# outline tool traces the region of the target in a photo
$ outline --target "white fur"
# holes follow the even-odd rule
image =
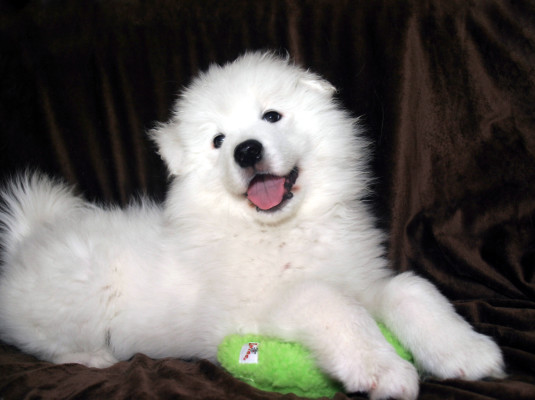
[[[253,53],[223,67],[214,66],[197,78],[178,100],[173,118],[150,132],[174,179],[163,207],[146,201],[124,209],[96,207],[75,196],[70,189],[37,174],[26,174],[4,189],[5,206],[0,216],[5,226],[2,240],[5,250],[0,287],[0,338],[53,363],[77,362],[102,368],[140,351],[152,357],[215,357],[217,346],[226,334],[259,332],[305,343],[325,371],[343,382],[348,391],[369,391],[372,398],[416,399],[418,391],[418,374],[412,365],[398,357],[377,328],[373,318],[384,321],[413,353],[419,368],[441,378],[459,377],[473,379],[504,374],[501,352],[491,339],[474,332],[430,283],[409,273],[394,276],[388,269],[381,243],[384,236],[374,228],[371,218],[359,199],[366,193],[366,143],[357,124],[332,99],[334,88],[320,77],[269,54]],[[265,154],[257,170],[283,176],[296,166],[300,169],[293,198],[275,212],[258,212],[245,196],[253,168],[240,168],[233,158],[234,147],[250,138],[263,143]],[[284,115],[276,124],[263,121],[262,114],[273,109]],[[212,140],[219,132],[226,135],[222,148],[214,148]]]

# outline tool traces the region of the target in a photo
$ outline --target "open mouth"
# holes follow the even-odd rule
[[[285,202],[293,197],[292,189],[298,177],[298,168],[294,167],[287,176],[278,176],[270,174],[258,174],[254,176],[249,185],[246,195],[249,201],[256,206],[258,211],[274,211],[280,208]]]

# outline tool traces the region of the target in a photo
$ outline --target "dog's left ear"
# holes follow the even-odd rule
[[[309,76],[302,78],[300,82],[304,85],[312,89],[325,95],[330,98],[336,93],[336,88],[328,81],[316,76]]]
[[[180,175],[184,167],[184,150],[178,134],[178,127],[176,122],[169,122],[164,124],[160,124],[151,130],[149,132],[149,137],[157,144],[158,152],[166,164],[171,175]]]

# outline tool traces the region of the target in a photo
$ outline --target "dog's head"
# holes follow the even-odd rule
[[[319,205],[323,202],[338,201],[340,191],[348,191],[335,185],[343,178],[345,185],[352,185],[347,180],[347,172],[355,167],[354,162],[358,157],[355,145],[355,121],[338,109],[333,99],[334,87],[320,77],[270,53],[249,53],[224,66],[213,66],[194,80],[178,100],[170,121],[157,127],[151,133],[172,175],[177,177],[169,202],[179,202],[181,207],[201,207],[211,211],[221,210],[227,215],[251,217],[263,223],[276,223],[292,216],[306,203],[305,199],[314,192],[314,204]]]

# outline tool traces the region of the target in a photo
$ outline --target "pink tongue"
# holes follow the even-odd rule
[[[271,175],[257,175],[252,181],[248,189],[247,196],[249,200],[259,208],[263,210],[268,210],[276,206],[282,202],[285,191],[284,185],[285,183],[285,178]]]

